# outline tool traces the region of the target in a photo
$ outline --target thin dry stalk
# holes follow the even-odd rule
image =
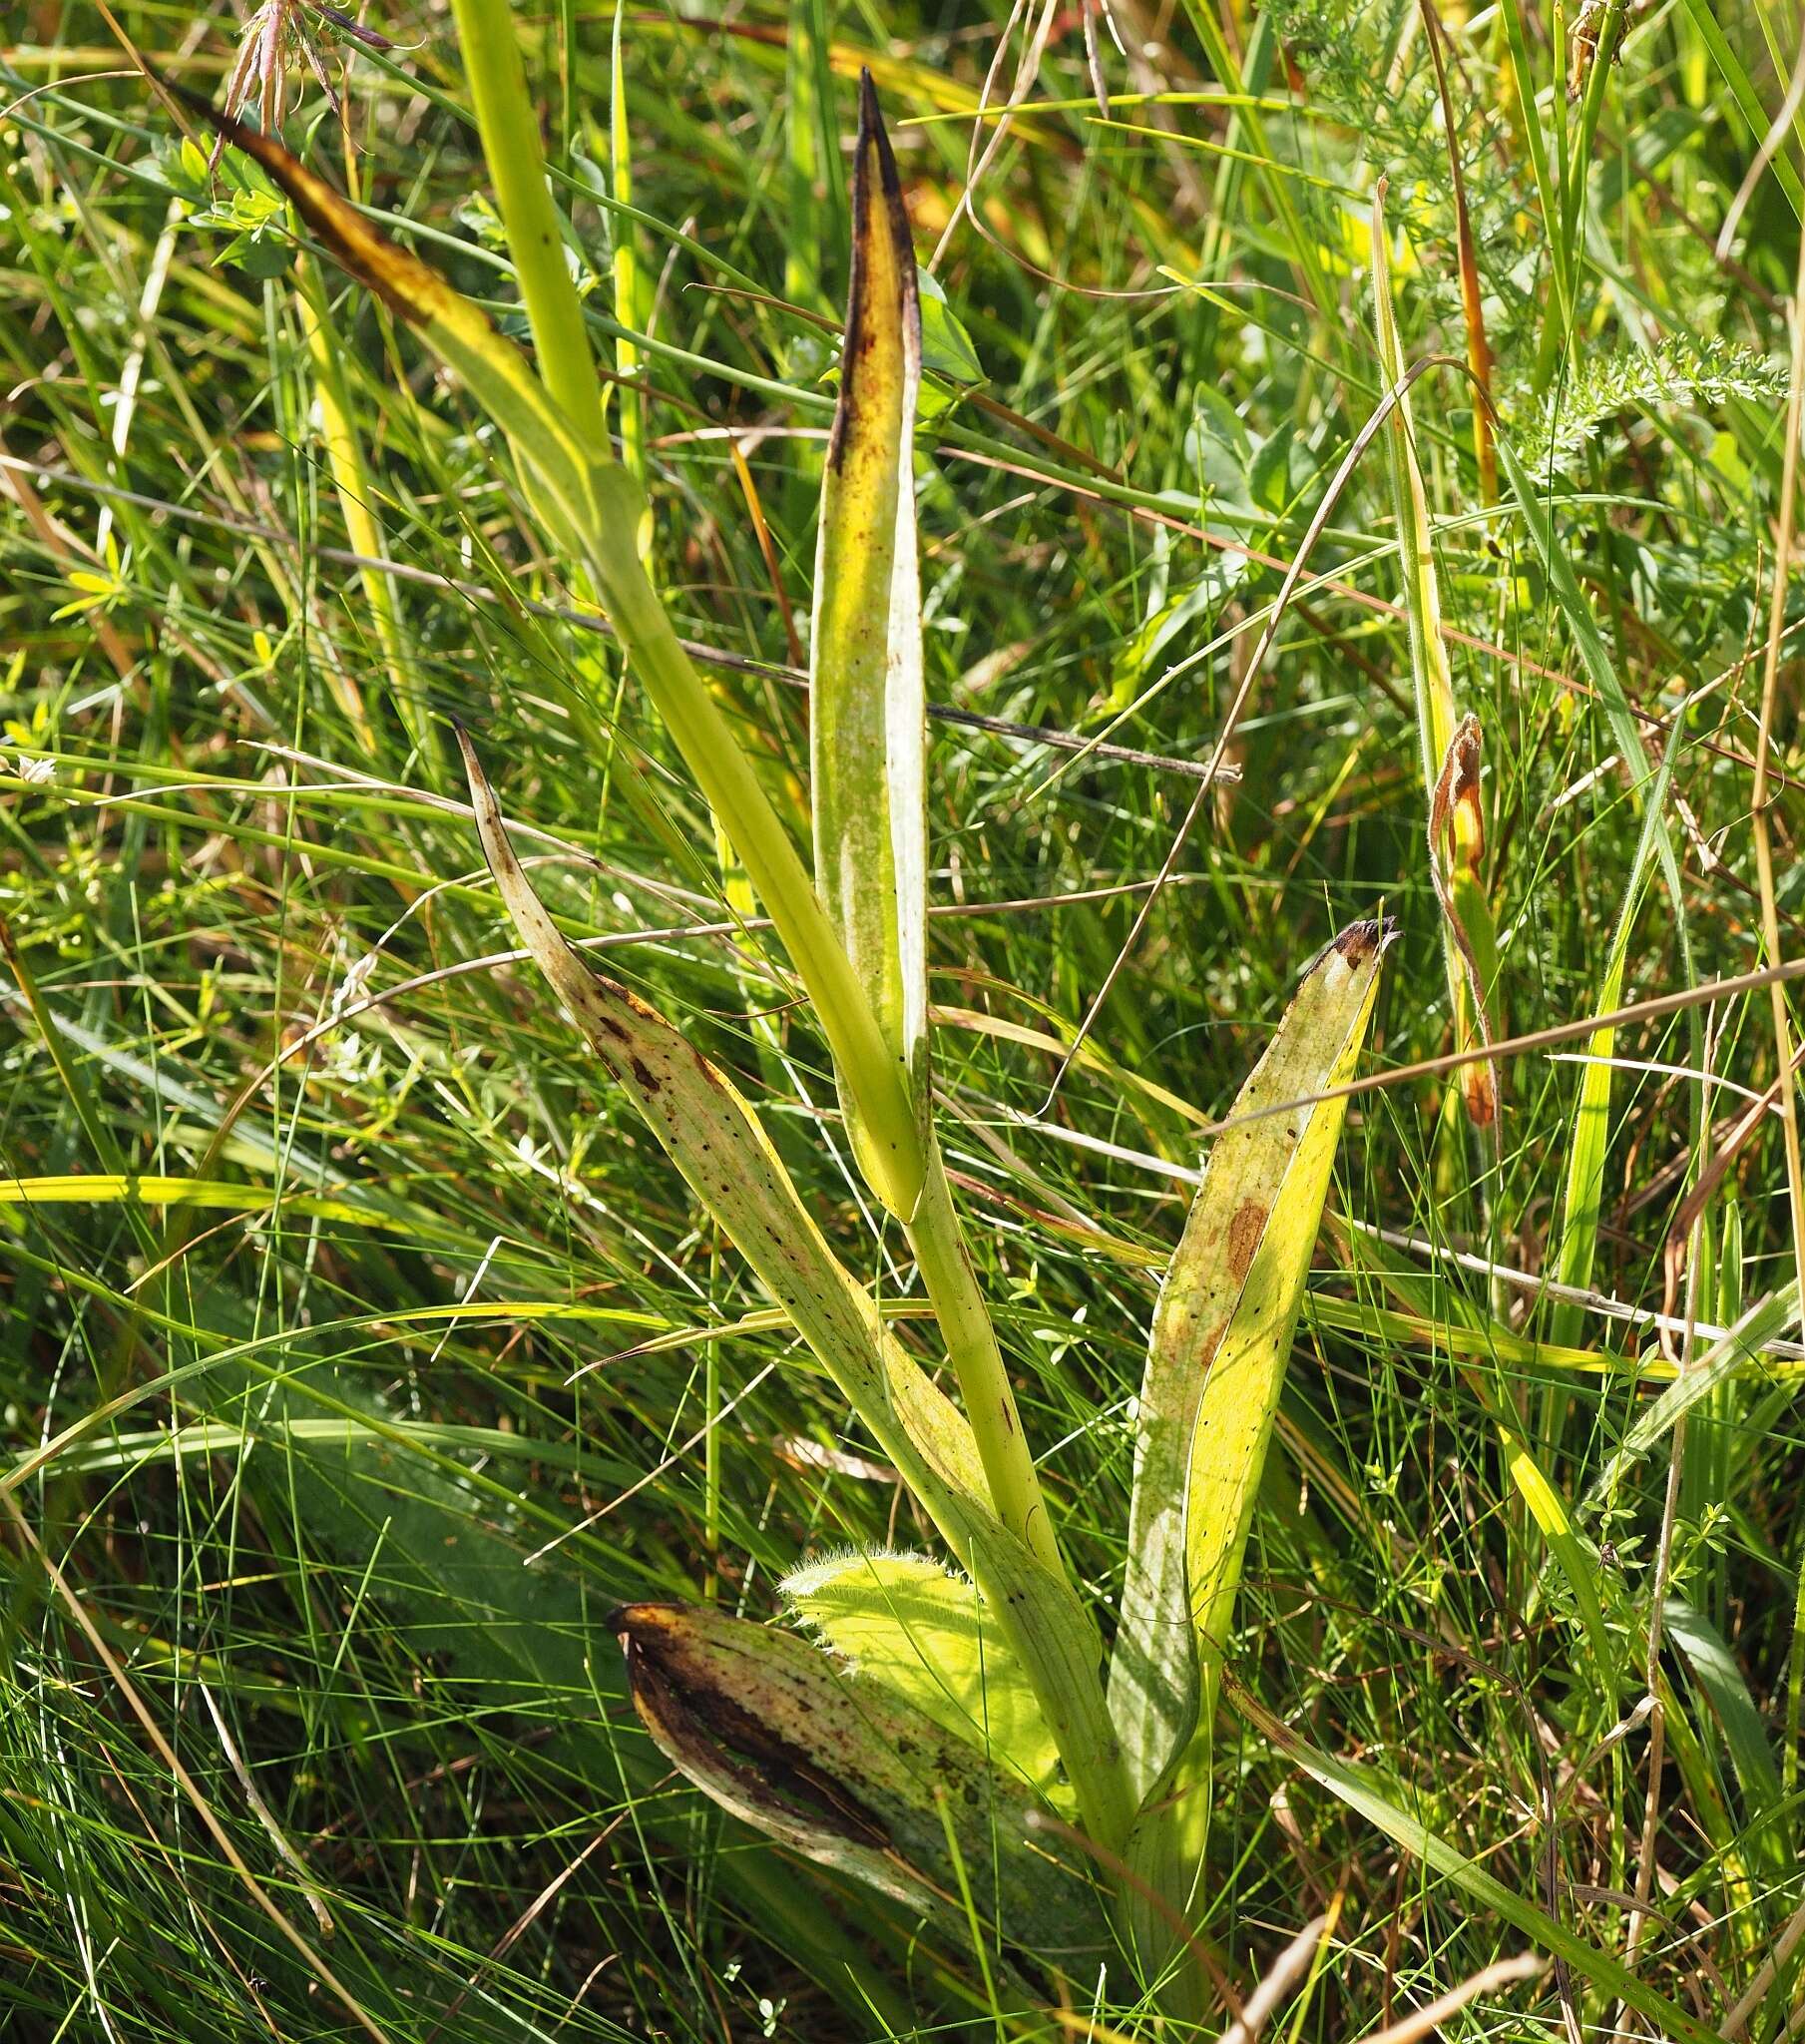
[[[1331,1920],[1325,1912],[1306,1924],[1282,1950],[1248,1996],[1240,2016],[1224,2033],[1220,2044],[1252,2044],[1286,1996],[1309,1969],[1328,1930]]]
[[[1492,505],[1498,499],[1498,471],[1491,402],[1493,357],[1485,324],[1481,282],[1460,155],[1459,138],[1442,46],[1446,32],[1432,0],[1419,0],[1442,108],[1455,210],[1460,280],[1469,367],[1484,400],[1474,406],[1473,431],[1481,504]]]

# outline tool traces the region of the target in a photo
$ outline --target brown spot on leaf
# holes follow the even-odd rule
[[[1245,1278],[1263,1235],[1268,1215],[1268,1207],[1257,1201],[1249,1200],[1242,1203],[1229,1222],[1227,1233],[1228,1266],[1237,1283]]]

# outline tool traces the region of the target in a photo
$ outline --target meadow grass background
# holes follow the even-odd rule
[[[229,154],[214,177],[137,66],[218,97],[245,20],[229,9],[23,0],[7,17],[0,94],[0,1409],[5,1410],[7,1599],[0,1658],[0,2033],[26,2038],[1153,2035],[1119,1977],[1067,2023],[867,1896],[753,1841],[659,1761],[628,1706],[605,1622],[625,1596],[715,1598],[769,1616],[776,1579],[804,1553],[924,1538],[756,1288],[537,988],[482,869],[451,741],[476,736],[538,885],[752,1095],[814,1213],[855,1270],[906,1301],[912,1276],[850,1171],[823,1044],[612,642],[548,557],[497,438],[377,303],[297,247],[272,188]],[[611,133],[611,15],[520,12],[614,420],[644,445],[656,574],[803,829],[807,700],[799,687],[835,332],[846,279],[844,185],[861,62],[876,73],[926,263],[933,415],[918,434],[941,1127],[1044,1476],[1081,1582],[1107,1607],[1121,1583],[1132,1400],[1159,1271],[1181,1225],[1199,1124],[1229,1101],[1315,951],[1347,919],[1399,919],[1364,1070],[1378,1074],[1452,1042],[1385,449],[1374,440],[1320,521],[1329,484],[1387,383],[1374,347],[1369,204],[1382,176],[1405,354],[1467,358],[1454,188],[1432,34],[1417,4],[631,10]],[[1317,1745],[1379,1766],[1454,1843],[1716,2024],[1800,1903],[1797,1350],[1745,1361],[1643,1454],[1612,1461],[1660,1386],[1647,1325],[1541,1291],[1564,1253],[1585,1286],[1647,1312],[1682,1202],[1713,1146],[1777,1075],[1765,991],[1623,1031],[1593,1259],[1563,1222],[1584,1043],[1511,1057],[1498,1148],[1467,1125],[1444,1080],[1389,1085],[1354,1105],[1255,1525],[1234,1667],[1262,1704]],[[1612,938],[1639,870],[1622,959],[1624,1001],[1770,964],[1752,818],[1798,256],[1800,141],[1784,116],[1797,24],[1761,0],[1639,8],[1590,93],[1583,35],[1623,25],[1517,1],[1441,18],[1500,429],[1534,489],[1488,488],[1459,364],[1429,367],[1412,392],[1456,697],[1485,736],[1483,887],[1500,933],[1495,1034],[1573,1022],[1608,1006]],[[1287,2040],[1363,2037],[1525,1943],[1240,1727],[1221,1739],[1205,1935],[1243,1993],[1302,1923],[1330,1919],[1316,1962],[1273,2020]],[[522,330],[447,14],[412,2],[359,17],[393,44],[324,38],[336,117],[297,42],[282,51],[289,144]],[[1705,1209],[1682,1295],[1719,1325],[1794,1278],[1781,1117],[1763,1116]],[[1227,757],[1084,1052],[1049,1100],[1059,1049],[1105,985],[1273,614],[1284,570],[1321,523]],[[1773,921],[1797,949],[1798,682],[1787,637],[1768,740]],[[1548,1970],[1474,2002],[1448,2035],[1562,2035],[1562,2001],[1607,2035],[1610,2003]],[[1668,1533],[1664,1758],[1650,1802],[1644,1726],[1593,1753],[1644,1694],[1650,1591]],[[1602,1633],[1514,1480],[1503,1425],[1564,1500]],[[1669,775],[1656,804],[1678,895],[1638,855],[1626,729]],[[1785,1969],[1744,2034],[1776,2037],[1788,2017]],[[1626,1906],[1651,1822],[1656,1913]],[[1015,726],[1132,749],[1073,754]]]

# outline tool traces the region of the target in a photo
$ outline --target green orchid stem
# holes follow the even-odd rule
[[[1062,1583],[1068,1580],[1000,1352],[960,1228],[938,1147],[917,1116],[905,1067],[888,1045],[857,972],[784,825],[770,803],[729,724],[682,649],[641,557],[647,502],[639,479],[610,456],[597,376],[547,185],[538,125],[506,0],[453,0],[481,139],[537,347],[544,384],[587,474],[556,468],[541,478],[558,523],[579,546],[597,593],[642,683],[771,918],[814,1006],[862,1135],[860,1159],[882,1204],[904,1224],[945,1337],[997,1516]],[[1124,1841],[1133,1811],[1097,1671],[1092,1671],[1078,1729],[1061,1747],[1090,1825],[1112,1850]]]
[[[931,1148],[925,1185],[907,1232],[954,1368],[999,1519],[1056,1575],[1067,1578],[1065,1561],[1045,1503],[992,1323],[978,1286],[937,1142]]]
[[[574,436],[592,457],[608,452],[600,389],[578,293],[567,265],[561,226],[550,196],[537,110],[528,88],[514,18],[507,0],[453,0],[458,36],[484,154],[547,388]]]

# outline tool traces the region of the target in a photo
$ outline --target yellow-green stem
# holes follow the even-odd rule
[[[993,1506],[1005,1526],[1023,1540],[1051,1571],[1065,1577],[1065,1562],[1048,1513],[991,1320],[976,1279],[937,1143],[931,1144],[922,1196],[908,1227],[909,1238],[952,1363],[990,1487]]]
[[[965,1245],[937,1144],[923,1139],[900,1065],[888,1050],[862,987],[796,851],[721,713],[684,654],[638,557],[635,541],[644,495],[624,469],[612,464],[597,475],[602,512],[591,564],[601,597],[662,719],[703,790],[809,990],[840,1073],[866,1129],[877,1195],[905,1225],[952,1361],[998,1516],[1057,1575],[1066,1572],[994,1332]]]
[[[529,92],[512,13],[506,0],[452,0],[458,33],[484,154],[536,347],[541,374],[569,429],[592,456],[607,452],[600,385],[575,285],[568,269],[558,219],[550,195],[536,107]]]
[[[643,326],[635,226],[624,213],[616,213],[611,224],[614,241],[612,268],[616,324],[622,329],[615,341],[615,370],[629,379],[638,374],[641,357],[637,343],[628,336]],[[611,46],[610,170],[613,197],[620,207],[631,207],[633,196],[630,132],[628,122],[622,37],[625,0],[617,0]],[[619,419],[622,462],[644,483],[645,397],[642,391],[622,388]],[[637,538],[642,559],[650,559],[651,526],[647,517]]]
[[[313,366],[322,440],[351,549],[368,563],[388,558],[388,550],[351,409],[339,340],[330,320],[323,282],[310,256],[297,259],[296,276],[310,361]],[[423,714],[391,585],[386,571],[368,564],[359,569],[359,579],[388,678],[395,711],[416,750],[426,759],[437,756],[434,729]]]

